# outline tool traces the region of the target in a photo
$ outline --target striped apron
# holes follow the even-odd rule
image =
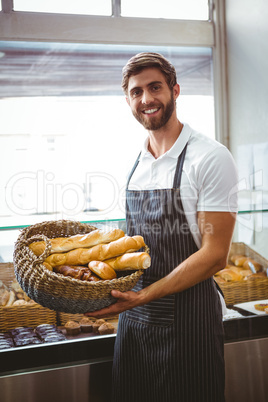
[[[224,370],[223,329],[221,305],[214,281],[210,278],[184,291],[164,297],[120,314],[113,364],[113,402],[224,402]],[[144,273],[133,290],[138,291],[170,273],[174,268],[198,250],[189,228],[180,197],[180,182],[187,145],[178,159],[172,189],[164,189],[136,191],[128,190],[128,184],[139,162],[139,157],[132,170],[127,183],[126,204],[127,234],[132,236],[136,234],[142,235],[150,250],[152,264]]]

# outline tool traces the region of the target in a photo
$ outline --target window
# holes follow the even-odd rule
[[[134,0],[118,0],[114,2],[121,11],[121,16],[126,17],[159,18],[177,19],[200,20],[209,20],[209,14],[208,0]],[[96,1],[90,0],[77,0],[73,1],[59,0],[14,0],[14,10],[21,11],[58,13],[69,14],[99,15],[108,16],[112,14],[112,0],[100,0]]]
[[[164,18],[173,19],[203,20],[208,20],[209,18],[208,0],[164,0],[121,0],[121,15],[128,17]]]
[[[96,1],[88,0],[77,0],[73,1],[59,0],[14,0],[14,10],[20,11],[41,12],[55,13],[72,14],[97,15],[102,15],[107,16],[111,15],[112,11],[112,7],[111,0],[100,0]]]
[[[214,138],[214,103],[212,77],[212,53],[210,48],[112,45],[33,42],[2,42],[0,44],[0,51],[2,55],[0,59],[0,147],[4,150],[0,162],[1,226],[22,225],[49,219],[77,219],[82,221],[114,219],[124,218],[124,189],[127,173],[133,164],[146,137],[146,132],[132,116],[121,89],[121,71],[128,58],[141,51],[157,51],[167,56],[176,67],[179,82],[181,86],[181,94],[177,102],[178,114],[181,120],[187,122],[195,128]]]

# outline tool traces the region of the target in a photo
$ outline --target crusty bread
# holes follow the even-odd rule
[[[219,276],[214,276],[214,280],[219,284],[217,285],[226,284],[227,283],[224,279]]]
[[[120,229],[113,229],[109,231],[104,231],[97,229],[85,234],[78,234],[73,236],[67,237],[61,237],[55,238],[50,240],[52,246],[51,253],[56,253],[67,252],[74,249],[79,248],[87,248],[92,247],[98,244],[108,243],[116,240],[125,236],[124,232]],[[34,242],[29,245],[29,248],[39,257],[44,251],[46,246],[44,240],[39,242]]]
[[[144,269],[150,267],[151,263],[151,258],[149,254],[145,252],[135,252],[131,253],[126,253],[121,256],[106,260],[104,261],[108,264],[115,270],[123,270]]]
[[[60,265],[83,265],[87,264],[91,261],[103,261],[123,254],[129,252],[135,251],[145,246],[144,240],[142,236],[125,236],[117,240],[111,242],[107,244],[101,244],[94,246],[90,248],[78,248],[70,251],[66,253],[56,253],[49,256],[44,260],[53,267]]]
[[[243,267],[243,265],[247,259],[248,258],[244,255],[232,255],[234,256],[230,256],[232,257],[230,258],[232,262],[233,262],[235,266],[239,267]]]
[[[244,263],[243,266],[244,269],[251,269],[251,265],[252,266],[254,267],[256,272],[260,272],[262,269],[262,265],[257,262],[253,259],[249,258],[247,258]]]
[[[266,279],[268,280],[267,276],[265,272],[259,272],[255,274],[253,274],[245,278],[247,280],[254,280],[259,278],[260,279]]]
[[[229,268],[222,269],[224,270],[219,271],[219,276],[224,279],[224,280],[228,282],[229,281],[241,281],[243,279],[243,275],[242,277],[241,273],[236,272],[233,270]]]
[[[111,266],[104,262],[100,261],[92,261],[90,262],[89,262],[88,266],[91,271],[102,279],[105,280],[111,280],[116,278],[116,273],[114,269]]]

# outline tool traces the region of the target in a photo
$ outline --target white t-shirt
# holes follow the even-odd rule
[[[173,181],[178,157],[188,142],[182,174],[181,181],[181,194],[182,202],[186,217],[192,234],[198,248],[201,248],[201,235],[197,223],[197,211],[220,211],[237,212],[238,207],[237,202],[238,180],[236,167],[232,156],[228,149],[218,142],[195,131],[185,123],[179,137],[170,150],[156,159],[153,156],[148,150],[148,137],[142,150],[139,163],[129,183],[129,190],[136,190],[164,189],[173,187]]]

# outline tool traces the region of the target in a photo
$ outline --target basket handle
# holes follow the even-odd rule
[[[44,261],[48,256],[51,252],[52,246],[50,241],[46,236],[41,234],[39,234],[32,236],[32,237],[25,240],[22,242],[27,246],[35,241],[39,241],[37,240],[44,241],[45,243],[45,249],[43,253],[39,256],[37,257],[32,251],[32,253],[35,257],[35,259],[32,264],[35,265],[44,262]]]

